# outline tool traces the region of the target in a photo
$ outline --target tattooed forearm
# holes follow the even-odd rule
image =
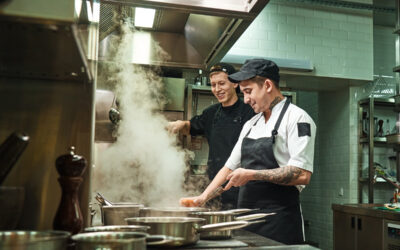
[[[288,166],[284,167],[281,167],[273,169],[263,170],[257,170],[254,176],[255,180],[263,180],[277,184],[284,185],[290,185],[294,182],[295,182],[302,176],[303,172],[303,170],[299,168],[292,166]]]
[[[270,104],[269,109],[272,110],[275,105],[276,107],[276,103],[277,105],[282,99],[282,98],[278,96],[276,97],[275,98]]]

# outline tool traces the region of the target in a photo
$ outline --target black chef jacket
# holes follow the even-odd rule
[[[201,115],[195,116],[190,120],[190,134],[193,136],[200,135],[204,135],[207,139],[209,145],[208,166],[207,174],[211,181],[218,172],[225,164],[231,153],[238,139],[240,133],[243,126],[249,119],[255,115],[253,109],[239,98],[232,106],[224,107],[220,103],[212,105],[205,109]],[[228,191],[223,193],[222,198],[223,208],[234,208],[237,206],[238,188],[232,188]]]

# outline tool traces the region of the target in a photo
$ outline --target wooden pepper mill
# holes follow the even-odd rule
[[[57,230],[62,230],[71,232],[73,234],[79,233],[83,228],[83,218],[79,203],[78,193],[79,187],[83,180],[82,175],[86,167],[86,160],[81,156],[74,154],[75,147],[71,146],[68,154],[59,156],[56,161],[56,166],[57,170],[60,175],[58,179],[62,189],[62,197],[53,224],[53,228]]]

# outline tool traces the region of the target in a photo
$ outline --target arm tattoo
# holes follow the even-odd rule
[[[273,107],[277,105],[275,104],[278,104],[282,99],[282,98],[278,96],[276,97],[275,98],[270,104],[269,108],[272,112]]]
[[[255,173],[254,178],[257,180],[264,180],[273,183],[283,185],[290,185],[290,183],[298,179],[302,174],[302,170],[296,167],[292,166],[288,166],[284,167],[281,167],[273,169],[263,170],[259,170]]]

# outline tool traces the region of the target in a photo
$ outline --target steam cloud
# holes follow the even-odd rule
[[[167,121],[159,111],[165,103],[163,95],[163,84],[160,77],[154,72],[131,63],[133,33],[128,25],[122,23],[121,28],[123,36],[115,37],[115,58],[109,64],[105,73],[108,77],[107,81],[114,85],[114,90],[119,102],[119,108],[122,118],[118,126],[117,141],[105,149],[98,153],[94,177],[92,183],[92,190],[100,192],[111,201],[125,201],[142,203],[148,206],[178,206],[178,198],[187,195],[183,188],[185,177],[185,172],[188,155],[186,151],[176,145],[177,141],[176,136],[169,134],[166,130]],[[159,48],[156,53],[162,58],[166,54]]]

